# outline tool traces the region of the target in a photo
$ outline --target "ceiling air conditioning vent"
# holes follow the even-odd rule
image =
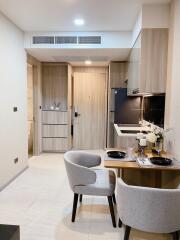
[[[101,44],[101,36],[79,36],[78,39],[78,43],[81,44]]]
[[[56,36],[55,39],[55,43],[58,44],[77,44],[77,37],[75,36]]]
[[[33,36],[33,44],[54,44],[54,36]]]

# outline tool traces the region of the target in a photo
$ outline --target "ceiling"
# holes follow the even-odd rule
[[[132,31],[139,12],[143,4],[154,4],[167,3],[171,0],[0,0],[0,11],[4,13],[8,18],[24,31],[43,32],[64,32],[68,31],[75,32],[87,31],[95,32],[97,31],[101,32],[110,31]],[[103,49],[48,49],[32,48],[27,51],[39,60],[46,62],[68,62],[75,66],[84,65],[84,61],[91,58],[92,66],[98,66],[106,65],[111,61],[123,61],[127,59],[130,49],[123,48]],[[83,18],[86,23],[82,26],[75,26],[73,21],[78,18]]]
[[[92,66],[102,66],[106,65],[111,61],[123,61],[127,59],[129,53],[129,49],[99,49],[43,49],[38,48],[34,49],[28,49],[28,53],[36,58],[40,61],[45,62],[68,62],[73,66],[79,66],[84,65],[85,60],[86,60],[90,59],[92,62]]]
[[[152,3],[156,4],[161,3],[166,3],[170,0],[0,0],[0,11],[1,11],[18,26],[25,31],[131,31],[134,25],[137,16],[143,3]],[[78,27],[74,25],[73,20],[77,18],[83,18],[85,22],[84,26]]]

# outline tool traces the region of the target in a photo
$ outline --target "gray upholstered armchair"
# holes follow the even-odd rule
[[[76,211],[78,200],[79,195],[80,197],[80,203],[82,200],[82,196],[84,195],[107,196],[109,204],[110,211],[112,219],[113,226],[116,227],[115,214],[114,216],[113,200],[115,204],[115,196],[114,194],[116,179],[115,173],[111,170],[105,169],[97,169],[91,168],[97,166],[101,164],[101,157],[97,155],[87,153],[80,151],[70,151],[65,153],[64,158],[68,177],[70,186],[74,194],[74,198],[72,216],[72,222],[75,222]]]
[[[180,189],[160,189],[143,187],[133,186],[128,185],[123,182],[122,179],[118,179],[117,184],[117,205],[119,217],[119,228],[123,222],[126,226],[124,240],[128,240],[131,228],[131,227],[140,230],[148,232],[159,233],[172,233],[174,240],[178,240],[178,230],[180,230]]]

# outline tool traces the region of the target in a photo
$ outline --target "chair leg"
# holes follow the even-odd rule
[[[80,203],[82,203],[82,199],[83,195],[81,194],[80,193],[80,198],[79,199]]]
[[[74,193],[74,199],[73,204],[72,217],[72,222],[75,222],[76,212],[78,200],[78,194]]]
[[[172,234],[173,236],[173,240],[179,240],[179,235],[178,230],[177,232],[173,232]]]
[[[116,198],[114,193],[112,197],[113,197],[113,201],[115,205],[116,203]]]
[[[124,240],[129,240],[130,230],[131,232],[131,227],[126,225],[125,229]]]
[[[120,218],[119,217],[118,226],[120,229],[122,226],[122,222]]]
[[[113,205],[112,196],[108,196],[109,207],[112,220],[113,227],[116,227],[116,222],[114,213],[114,209]]]

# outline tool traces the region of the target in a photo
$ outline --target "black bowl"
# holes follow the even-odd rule
[[[119,151],[108,151],[107,153],[108,157],[113,158],[125,158],[126,154],[125,152]]]
[[[161,157],[154,157],[150,158],[151,163],[155,164],[156,165],[167,166],[172,164],[172,160],[167,158]]]

